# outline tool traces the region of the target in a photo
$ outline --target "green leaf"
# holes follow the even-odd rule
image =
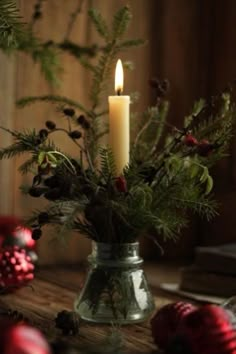
[[[46,154],[46,152],[45,151],[41,151],[38,156],[38,163],[40,166],[43,162],[45,158]]]
[[[202,166],[203,168],[203,172],[200,178],[200,182],[203,183],[206,181],[209,175],[209,172],[207,167],[206,166]]]
[[[206,188],[205,193],[206,195],[210,193],[213,187],[213,178],[209,175],[208,175],[206,183]]]
[[[194,164],[191,164],[189,168],[190,170],[190,176],[192,179],[196,177],[198,175],[199,171],[199,166],[197,164],[193,163]]]

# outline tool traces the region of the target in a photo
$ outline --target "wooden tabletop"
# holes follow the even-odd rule
[[[35,280],[31,283],[32,287],[25,287],[11,294],[1,296],[1,309],[10,308],[21,312],[29,320],[31,324],[41,329],[45,334],[50,342],[63,337],[64,340],[74,345],[78,348],[78,353],[83,353],[82,348],[93,345],[99,346],[105,339],[111,330],[111,326],[105,325],[98,325],[82,322],[80,328],[79,334],[75,336],[62,336],[61,331],[55,327],[54,319],[59,311],[66,310],[72,311],[74,299],[78,293],[85,275],[84,268],[76,266],[63,267],[61,266],[38,268],[36,275]],[[124,341],[124,353],[158,353],[157,349],[152,339],[149,321],[140,324],[128,325],[121,327],[120,330],[123,335]],[[160,265],[147,263],[144,267],[155,298],[156,307],[158,308],[169,302],[179,299],[178,297],[167,293],[157,287],[160,282],[177,282],[179,277],[178,267]]]

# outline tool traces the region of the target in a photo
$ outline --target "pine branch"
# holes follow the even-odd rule
[[[37,150],[39,145],[41,142],[39,141],[39,137],[35,130],[31,130],[33,131],[26,131],[22,133],[15,132],[11,132],[16,142],[9,146],[0,150],[0,159],[9,158],[22,154],[28,151],[31,152]]]
[[[6,0],[1,0],[0,3],[0,47],[5,50],[9,49],[16,48],[19,43],[24,35],[26,31],[25,27],[23,22],[21,22],[21,18],[18,10],[14,1]]]
[[[101,169],[101,173],[107,183],[111,178],[115,176],[116,168],[114,159],[113,154],[111,150],[106,148],[100,148],[99,154],[100,156]]]
[[[109,42],[109,30],[107,24],[105,20],[101,14],[97,9],[90,9],[88,13],[98,33],[104,38],[106,42]]]
[[[37,162],[37,155],[33,155],[30,159],[26,160],[24,163],[20,165],[19,169],[20,173],[24,175],[24,174],[28,174],[28,173],[33,170],[32,169]]]
[[[68,105],[68,106],[76,108],[83,112],[89,116],[91,116],[91,112],[88,111],[83,105],[78,102],[72,100],[62,96],[50,95],[47,95],[43,96],[32,96],[26,97],[21,99],[16,102],[18,107],[23,108],[26,106],[39,102],[48,102],[56,104]]]
[[[129,6],[126,6],[117,11],[117,12],[114,17],[113,21],[112,30],[112,39],[115,40],[122,38],[122,37],[127,30],[128,27],[132,18],[132,15]]]

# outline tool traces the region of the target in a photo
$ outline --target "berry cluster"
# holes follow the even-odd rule
[[[183,141],[186,146],[189,147],[194,148],[195,146],[197,152],[199,156],[206,157],[215,149],[218,147],[217,144],[213,144],[211,143],[206,139],[199,141],[190,133],[187,133],[185,136]]]

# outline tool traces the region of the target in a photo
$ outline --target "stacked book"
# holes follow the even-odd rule
[[[181,272],[180,290],[206,294],[218,296],[229,297],[236,295],[236,243],[232,243],[213,247],[196,247],[195,260],[193,265],[183,268]]]

